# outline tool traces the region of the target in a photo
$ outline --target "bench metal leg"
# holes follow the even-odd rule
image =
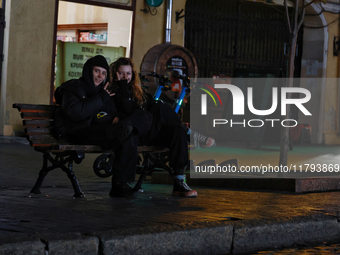
[[[57,169],[55,168],[60,168],[65,172],[67,173],[68,177],[71,181],[75,193],[72,197],[84,197],[84,193],[81,190],[79,184],[75,175],[73,171],[73,162],[75,158],[76,155],[72,152],[68,153],[64,153],[56,154],[54,159],[50,154],[51,153],[44,153],[43,156],[43,164],[42,168],[39,173],[39,176],[33,188],[32,187],[31,193],[37,194],[41,194],[40,189],[43,181],[46,175],[52,170]],[[49,166],[47,166],[49,160],[53,164]],[[68,167],[64,166],[68,163]]]
[[[75,197],[84,197],[84,193],[82,192],[77,179],[74,172],[73,171],[73,160],[71,159],[68,164],[68,167],[67,167],[63,165],[61,167],[63,171],[67,173],[68,177],[70,180],[72,184],[73,188],[75,192],[76,193],[72,196]]]
[[[173,176],[173,169],[166,164],[168,162],[168,158],[166,153],[143,153],[143,161],[142,166],[143,164],[143,169],[141,170],[141,174],[136,184],[133,189],[134,189],[134,192],[138,192],[141,188],[143,181],[144,181],[147,174],[152,174],[152,173],[155,169],[156,168],[161,168],[165,170],[169,173],[172,178]]]
[[[43,164],[42,168],[39,173],[39,176],[34,186],[30,192],[31,193],[37,194],[41,194],[40,188],[45,177],[48,173],[49,171],[53,170],[52,168],[47,166],[48,157],[49,157],[48,153],[44,153],[43,156]]]
[[[133,189],[135,191],[133,192],[137,192],[142,188],[142,184],[145,179],[145,178],[147,174],[151,174],[153,172],[154,168],[147,165],[144,165],[141,171],[140,177],[139,178],[136,184]]]

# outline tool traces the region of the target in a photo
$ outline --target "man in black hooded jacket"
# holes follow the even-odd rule
[[[107,89],[109,78],[109,67],[105,58],[101,54],[87,60],[83,68],[82,77],[65,82],[56,90],[55,95],[56,103],[60,105],[55,114],[55,127],[58,137],[67,137],[67,139],[77,144],[93,144],[101,146],[104,149],[113,149],[117,152],[113,167],[112,186],[109,196],[128,196],[132,195],[132,188],[126,183],[134,181],[137,162],[137,151],[138,139],[137,135],[145,132],[151,127],[152,117],[147,111],[138,110],[133,114],[127,117],[117,111],[112,94]]]

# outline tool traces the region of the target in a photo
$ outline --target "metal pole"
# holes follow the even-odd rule
[[[165,39],[165,43],[171,44],[171,28],[172,12],[172,0],[167,0],[166,17],[166,28]]]

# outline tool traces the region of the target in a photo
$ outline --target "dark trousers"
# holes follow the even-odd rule
[[[189,157],[188,158],[187,138],[186,131],[183,127],[182,123],[175,111],[169,106],[159,101],[152,104],[146,109],[151,113],[153,117],[152,125],[150,131],[146,133],[140,137],[140,141],[141,145],[165,146],[169,148],[169,163],[170,167],[174,170],[174,175],[182,175],[188,163]]]
[[[138,142],[138,136],[150,130],[152,122],[152,116],[148,111],[137,110],[126,119],[121,120],[122,123],[133,126],[134,130],[128,138],[122,142],[118,142],[118,138],[109,139],[107,133],[111,124],[109,123],[97,124],[82,130],[72,135],[70,139],[79,144],[94,144],[103,147],[101,148],[115,151],[115,159],[113,165],[113,172],[112,181],[115,182],[122,181],[129,182],[133,182],[135,179],[136,168],[138,156],[137,150]]]
[[[149,132],[152,126],[153,117],[151,113],[150,112],[138,109],[136,109],[131,115],[121,121],[126,125],[130,125],[134,127],[135,133],[136,134],[139,136],[140,136],[146,133],[147,132]]]
[[[82,130],[71,136],[73,141],[79,144],[92,144],[101,146],[104,149],[115,151],[115,159],[113,165],[113,173],[112,180],[116,182],[116,181],[120,181],[133,182],[135,178],[136,167],[137,163],[137,153],[138,137],[135,135],[130,136],[130,137],[121,143],[116,139],[108,139],[105,131],[109,125],[95,125],[95,126]]]

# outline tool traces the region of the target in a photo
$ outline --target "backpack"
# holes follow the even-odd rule
[[[58,87],[56,89],[54,93],[54,97],[56,101],[56,104],[61,105],[62,99],[64,92],[69,88],[67,87],[73,86],[70,84],[73,84],[75,82],[79,83],[80,81],[77,79],[72,79],[63,83]]]
[[[56,109],[54,113],[54,136],[59,139],[62,138],[67,138],[67,136],[77,132],[78,131],[89,126],[85,122],[81,123],[77,123],[70,119],[64,112],[61,107],[63,95],[64,95],[65,91],[69,90],[76,89],[80,83],[79,79],[72,79],[61,84],[61,86],[57,87],[54,93],[55,101],[56,99],[56,104],[59,105]],[[74,84],[77,83],[79,84]]]

